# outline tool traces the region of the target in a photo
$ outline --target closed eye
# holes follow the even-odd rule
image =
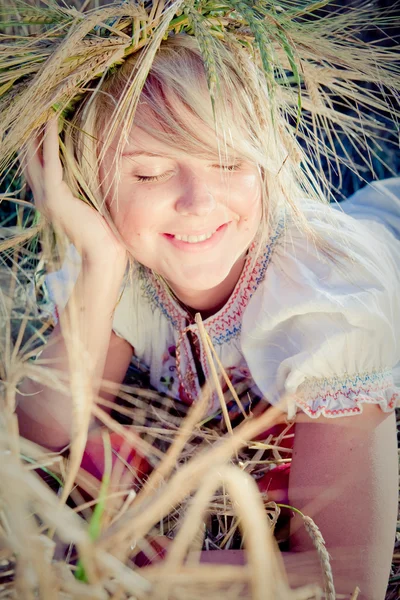
[[[157,182],[161,181],[170,177],[173,171],[165,171],[167,172],[157,175],[135,175],[136,180],[139,182],[146,183]],[[213,168],[221,170],[224,172],[232,172],[237,171],[241,168],[242,164],[241,162],[237,162],[230,164],[226,165],[222,164],[213,164],[212,167]]]
[[[239,170],[241,168],[242,164],[241,162],[237,162],[235,163],[226,165],[222,164],[213,164],[212,167],[215,168],[219,169],[225,172],[231,172]]]
[[[172,173],[171,171],[167,171],[167,172],[157,175],[151,176],[139,175],[135,175],[136,180],[139,182],[148,182],[146,183],[152,182],[156,182],[160,181],[169,177]]]

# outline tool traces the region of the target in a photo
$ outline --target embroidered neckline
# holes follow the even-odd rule
[[[252,243],[249,249],[242,272],[230,297],[226,303],[218,312],[204,320],[204,325],[208,332],[214,345],[220,345],[229,341],[240,334],[243,313],[255,291],[263,280],[275,246],[285,229],[286,219],[282,215],[272,236],[254,263],[254,257],[258,244],[257,239]],[[141,265],[139,271],[142,291],[154,308],[158,308],[177,331],[187,327],[188,313],[173,296],[159,278],[149,269]],[[196,327],[196,325],[189,325],[189,328]]]

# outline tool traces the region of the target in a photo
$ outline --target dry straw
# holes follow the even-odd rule
[[[259,433],[275,422],[280,409],[274,409],[257,419],[247,419],[241,428],[191,458],[176,470],[180,454],[197,423],[202,420],[207,403],[207,389],[202,400],[195,404],[173,438],[173,442],[165,457],[159,456],[158,467],[135,497],[125,493],[121,498],[120,509],[114,504],[112,519],[103,519],[102,536],[96,540],[90,538],[86,521],[77,515],[87,507],[67,508],[36,474],[47,466],[53,474],[61,473],[65,482],[65,474],[75,469],[55,454],[49,454],[32,443],[22,440],[19,446],[13,411],[16,377],[14,383],[9,381],[1,441],[1,526],[9,577],[3,589],[13,597],[34,598],[36,593],[45,598],[106,598],[117,582],[122,597],[152,598],[163,597],[200,599],[206,589],[210,598],[217,598],[228,590],[232,598],[242,598],[244,593],[255,598],[264,597],[266,584],[273,599],[315,598],[315,588],[289,591],[272,538],[271,526],[263,502],[251,477],[238,467],[227,467],[230,458]],[[228,506],[239,518],[246,541],[248,564],[239,567],[199,565],[187,554],[193,545],[205,512],[210,505],[214,490],[223,484],[229,493]],[[180,504],[179,518],[183,523],[173,543],[165,565],[138,569],[129,567],[130,546],[142,546],[159,521]],[[117,423],[93,404],[92,411],[113,429],[120,432],[146,455],[158,452]],[[74,565],[62,560],[64,545],[76,547],[84,567],[87,583],[74,579]],[[86,492],[97,498],[101,492],[89,475],[80,470],[75,481]],[[28,363],[19,367],[28,369],[30,376],[39,378],[44,367]],[[57,543],[53,546],[46,543],[45,533],[54,532]],[[110,489],[105,515],[110,509],[114,492]],[[46,385],[55,385],[58,373],[51,371],[54,381],[45,380]],[[30,456],[29,466],[23,466],[20,456]],[[189,502],[185,515],[184,503],[194,493],[194,498]],[[53,555],[54,551],[62,554],[57,559]]]
[[[11,564],[18,558],[14,591],[32,599],[36,588],[42,598],[57,598],[57,592],[71,593],[71,598],[106,598],[104,591],[114,579],[125,592],[140,598],[181,597],[200,598],[202,585],[212,588],[211,597],[215,597],[233,581],[251,585],[251,598],[265,598],[266,589],[270,589],[271,599],[310,598],[310,590],[292,592],[288,589],[273,543],[262,500],[251,477],[237,468],[222,466],[220,449],[211,450],[208,457],[215,466],[220,461],[220,466],[204,475],[188,465],[182,479],[186,480],[191,471],[192,489],[195,481],[201,481],[199,490],[195,495],[164,565],[131,571],[119,560],[112,556],[118,547],[117,539],[109,534],[96,545],[89,539],[85,522],[77,518],[70,509],[60,507],[58,498],[30,471],[24,470],[16,457],[5,449],[7,438],[3,438],[1,469],[3,524],[8,523],[8,531],[3,535]],[[243,530],[246,534],[248,558],[248,567],[233,568],[188,564],[185,568],[184,559],[214,490],[223,480],[227,485],[241,518]],[[134,532],[138,541],[151,525],[176,502],[175,498],[186,491],[181,485],[182,477],[178,475],[178,481],[167,483],[150,504],[133,503],[133,512],[138,516],[128,515],[120,519],[118,529],[126,535],[126,523],[134,519]],[[83,584],[68,576],[68,570],[63,562],[52,560],[52,551],[41,541],[36,521],[29,513],[32,509],[46,528],[55,528],[58,539],[77,546],[83,559],[89,583]],[[26,515],[23,527],[17,528],[21,515]],[[36,452],[38,466],[40,453]],[[229,440],[223,446],[231,445]]]
[[[198,437],[197,423],[201,422],[208,402],[209,390],[193,407],[179,429],[171,433],[173,442],[165,456],[136,435],[116,423],[94,403],[92,411],[114,430],[118,431],[147,456],[156,455],[158,467],[135,497],[127,491],[120,494],[110,488],[105,509],[101,537],[96,540],[91,539],[86,520],[77,516],[90,508],[87,502],[70,509],[43,482],[37,473],[46,469],[55,477],[58,473],[66,483],[76,469],[57,454],[50,454],[33,443],[18,439],[14,410],[15,383],[25,374],[42,381],[46,385],[66,388],[61,375],[38,364],[18,362],[16,354],[14,368],[15,377],[8,384],[1,431],[0,492],[1,506],[0,523],[6,570],[2,573],[3,597],[16,598],[34,598],[36,594],[45,599],[85,598],[104,599],[120,593],[121,598],[201,598],[205,592],[213,599],[228,591],[231,598],[245,597],[262,598],[267,584],[272,598],[285,600],[317,597],[315,587],[289,591],[272,537],[271,525],[263,502],[251,477],[238,467],[226,466],[231,457],[256,435],[272,424],[279,413],[277,408],[258,419],[247,419],[241,429],[193,456],[176,470],[180,455],[193,432]],[[248,564],[239,567],[200,565],[194,560],[193,542],[198,534],[205,513],[212,504],[213,491],[222,485],[229,491],[224,509],[238,515],[245,538],[248,557]],[[155,525],[176,507],[180,506],[178,519],[183,521],[178,534],[172,543],[165,565],[134,569],[127,557],[132,546],[144,547]],[[97,481],[80,469],[74,480],[80,488],[98,500],[100,492]],[[77,550],[85,569],[86,583],[76,580],[74,563],[63,559],[64,548],[70,546]],[[87,400],[80,399],[86,411],[88,407]],[[72,332],[74,315],[73,310],[70,314]],[[54,534],[55,544],[48,536]],[[30,457],[28,463],[20,457]]]
[[[286,129],[308,141],[310,151],[317,154],[317,175],[321,156],[347,162],[346,157],[338,158],[334,141],[343,133],[351,144],[356,137],[377,141],[369,144],[369,152],[377,156],[380,135],[387,129],[388,119],[397,121],[396,100],[400,88],[398,56],[394,49],[363,42],[360,33],[368,22],[370,27],[390,29],[395,23],[395,14],[387,11],[374,12],[369,2],[360,3],[356,10],[344,11],[334,10],[334,2],[327,0],[312,3],[304,1],[259,2],[255,11],[247,1],[227,0],[221,3],[173,2],[149,2],[143,6],[128,0],[81,12],[49,1],[45,7],[33,6],[24,0],[8,1],[2,9],[3,31],[12,31],[13,35],[2,37],[0,48],[0,104],[2,111],[2,133],[0,172],[4,172],[14,154],[39,126],[45,123],[52,111],[66,111],[93,81],[142,47],[148,46],[148,55],[138,71],[135,88],[140,92],[156,50],[166,35],[186,33],[197,37],[206,68],[211,98],[218,97],[218,79],[215,67],[220,60],[220,44],[226,44],[239,57],[244,51],[259,63],[270,91],[270,110],[277,124],[279,114],[291,117],[294,129],[286,122]],[[130,100],[131,108],[125,107],[128,116],[138,102],[135,95]],[[257,99],[257,83],[248,81]],[[341,106],[351,107],[353,112],[343,113]],[[34,33],[29,36],[26,28],[35,25]],[[289,152],[294,146],[286,135]],[[360,160],[369,160],[365,152],[360,154]],[[245,63],[243,58],[237,65],[243,70]],[[299,150],[293,154],[299,160]]]

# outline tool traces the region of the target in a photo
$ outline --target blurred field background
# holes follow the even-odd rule
[[[30,598],[29,584],[16,590],[13,585],[15,574],[15,557],[10,559],[7,546],[4,539],[14,537],[18,543],[12,547],[18,547],[25,534],[22,524],[17,525],[19,509],[21,518],[28,507],[17,494],[31,498],[33,506],[38,506],[44,487],[36,489],[33,480],[24,480],[24,473],[12,462],[3,461],[4,472],[0,476],[0,536],[3,540],[0,544],[0,598]],[[82,535],[82,528],[70,514],[57,517],[52,515],[54,528],[64,519],[63,527],[70,530],[75,542],[70,544],[70,556],[78,546],[86,557],[85,565],[88,575],[87,591],[70,581],[58,562],[52,576],[69,581],[64,588],[71,590],[59,598],[128,598],[129,585],[139,590],[141,583],[140,578],[129,580],[129,574],[113,562],[112,553],[108,554],[103,550],[102,560],[96,554],[97,568],[101,564],[113,574],[105,588],[99,583],[101,579],[95,569],[90,574],[90,562],[93,557],[88,540]],[[347,141],[337,142],[337,154],[350,156],[354,163],[360,165],[358,174],[343,165],[340,173],[333,171],[331,175],[332,187],[335,191],[335,196],[340,202],[372,179],[381,179],[400,174],[400,154],[398,144],[398,133],[388,126],[386,138],[381,140],[380,147],[375,149],[379,158],[371,157],[370,167],[360,163],[359,152],[365,152],[363,148],[351,146]],[[31,202],[31,198],[22,181],[13,171],[0,183],[0,193],[3,199],[0,203],[0,240],[5,229],[27,227],[35,223],[37,216],[32,208],[6,200],[8,195],[16,197],[23,201]],[[56,457],[49,458],[49,465],[45,465],[43,454],[29,445],[20,447],[33,465],[41,465],[42,478],[49,487],[52,497],[43,496],[43,503],[50,513],[56,511],[57,495],[63,492],[56,479],[64,475],[65,464]],[[40,572],[44,578],[50,563],[46,556],[57,557],[57,549],[50,544],[48,549],[42,547],[44,537],[39,535],[50,525],[38,508],[35,517],[37,529],[29,528],[30,540],[37,539],[37,548],[32,545],[31,552],[27,553],[26,564],[20,564],[20,570],[26,568],[33,579]],[[24,282],[23,272],[27,272],[26,283],[30,282],[32,270],[40,273],[39,241],[34,238],[23,250],[12,256],[8,254],[1,266],[8,270],[18,263],[20,282]],[[69,504],[74,516],[78,512],[93,524],[95,518],[89,498],[101,493],[97,484],[86,475]],[[385,600],[394,600],[400,598],[400,518],[397,530],[397,542],[394,553],[392,573]],[[23,339],[30,340],[40,345],[45,334],[41,319],[30,319],[24,323]],[[21,315],[25,308],[23,295],[19,307],[17,286],[14,311],[6,335],[10,335],[13,341],[18,337],[21,326]],[[7,483],[14,486],[12,497],[15,521],[10,523],[1,507],[1,496],[7,488]],[[360,34],[365,42],[383,39],[382,44],[390,43],[379,30],[367,26]],[[393,8],[392,0],[372,0],[371,4],[383,10],[387,7]],[[348,10],[357,5],[357,1],[339,0],[335,6]],[[180,599],[197,598],[183,584]],[[107,3],[100,0],[90,0],[83,3],[86,7],[94,7]],[[106,515],[112,536],[112,524],[117,515],[110,510]],[[399,41],[399,30],[391,29],[389,33],[392,42]],[[207,588],[210,599],[220,597],[217,584],[214,590]],[[231,593],[232,598],[240,597],[240,580]],[[116,582],[118,577],[128,582],[122,591]],[[70,0],[66,4],[82,8],[82,3],[78,0]],[[118,507],[117,514],[124,513],[129,504]],[[186,439],[183,448],[190,454],[190,443]],[[3,286],[9,283],[7,274],[0,282]],[[224,575],[226,581],[233,575],[231,570]],[[144,589],[137,597],[148,598]],[[282,600],[287,600],[289,596],[280,591]],[[3,439],[2,444],[3,450],[10,442]],[[305,593],[298,599],[315,597]],[[2,0],[3,4],[12,5],[12,0]],[[276,509],[272,508],[270,518],[274,519]],[[42,564],[35,563],[34,552]],[[223,495],[219,498],[222,505],[226,500]],[[352,107],[344,106],[343,111],[350,111]],[[210,580],[212,585],[214,573],[210,573]],[[42,298],[44,306],[48,299]],[[399,99],[393,98],[394,104]],[[85,507],[78,511],[78,506]],[[400,22],[400,6],[398,13]],[[277,596],[271,600],[279,600]]]

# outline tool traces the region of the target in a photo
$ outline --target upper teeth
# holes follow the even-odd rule
[[[178,234],[174,236],[176,240],[178,240],[190,243],[195,243],[202,242],[210,238],[215,232],[216,231],[196,236],[192,235],[189,236],[185,235],[178,235]]]

